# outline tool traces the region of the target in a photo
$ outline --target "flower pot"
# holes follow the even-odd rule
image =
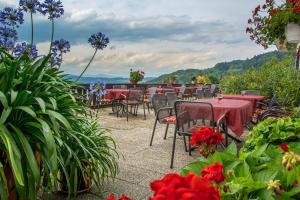
[[[174,84],[174,80],[168,80],[168,84],[171,85],[173,85]]]
[[[139,83],[135,80],[130,80],[131,84],[136,84]]]
[[[290,23],[286,26],[285,33],[286,39],[288,43],[291,43],[296,44],[300,43],[300,28],[299,24],[291,23]]]
[[[277,46],[278,51],[285,52],[289,51],[288,50],[286,46],[287,43],[286,40],[283,42],[282,42],[278,40],[276,40],[275,42],[276,48]]]

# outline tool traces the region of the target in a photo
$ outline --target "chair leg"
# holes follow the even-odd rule
[[[169,125],[169,124],[167,124],[164,137],[164,139],[165,141],[167,136]]]
[[[145,103],[143,103],[143,107],[144,115],[144,120],[146,120],[146,112]]]
[[[188,144],[189,150],[189,156],[191,156],[191,153],[192,149],[190,143]],[[190,137],[188,137],[188,138],[190,142]]]
[[[176,139],[177,132],[177,128],[175,127],[174,135],[173,142],[172,150],[171,159],[171,163],[170,168],[173,169],[174,157],[175,153]]]
[[[156,117],[153,130],[150,142],[150,146],[152,146],[152,144],[155,132],[157,123],[158,121],[157,117]]]
[[[129,109],[129,105],[126,105],[126,113],[127,123],[128,121]],[[131,108],[132,110],[132,107]]]
[[[188,152],[186,138],[186,136],[183,136],[184,146],[185,148],[185,152]]]
[[[149,103],[147,104],[148,112],[150,115],[150,104]]]

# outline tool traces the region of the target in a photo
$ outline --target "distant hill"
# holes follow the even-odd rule
[[[278,52],[279,51],[274,51],[254,56],[253,58],[244,60],[236,60],[229,62],[224,62],[216,64],[214,67],[206,69],[193,69],[179,70],[175,72],[169,74],[165,74],[158,77],[147,82],[148,83],[164,83],[165,80],[170,76],[177,76],[176,84],[177,83],[186,83],[190,82],[191,78],[196,76],[199,75],[214,76],[219,77],[224,74],[226,73],[233,72],[242,72],[250,68],[257,68],[259,67],[271,59],[274,58],[282,59],[284,57],[288,55],[288,53]]]
[[[98,81],[101,81],[107,83],[129,83],[129,82],[128,78],[120,77],[106,77],[88,76],[83,76],[85,77],[81,77],[79,81],[81,83],[90,83]],[[68,74],[67,79],[75,81],[76,80],[78,76],[73,75],[69,75]],[[143,82],[149,81],[155,78],[153,77],[146,77]]]

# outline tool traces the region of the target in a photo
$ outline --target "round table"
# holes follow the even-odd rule
[[[129,89],[107,89],[105,97],[105,99],[123,99],[124,97],[122,95],[128,96],[129,94]]]

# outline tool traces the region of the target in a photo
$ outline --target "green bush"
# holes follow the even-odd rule
[[[300,119],[298,118],[293,119],[289,118],[277,118],[279,119],[268,118],[257,125],[253,129],[249,134],[247,138],[246,142],[242,149],[243,152],[249,152],[263,145],[268,144],[273,144],[277,145],[282,143],[295,142],[300,142]]]
[[[300,72],[296,70],[294,66],[294,62],[292,58],[289,57],[282,60],[274,59],[268,62],[258,69],[252,69],[248,70],[241,74],[237,73],[232,73],[227,75],[223,77],[220,83],[222,88],[223,93],[236,94],[240,94],[242,90],[252,89],[256,90],[260,90],[262,95],[269,97],[276,95],[281,103],[282,103],[286,106],[291,107],[300,106]]]

